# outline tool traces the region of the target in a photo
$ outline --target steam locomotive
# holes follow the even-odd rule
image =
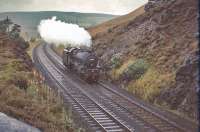
[[[96,56],[94,52],[89,49],[74,48],[68,47],[70,48],[65,48],[63,52],[63,64],[69,69],[76,72],[82,78],[88,82],[90,82],[90,83],[98,81],[100,71],[99,60],[97,56]]]

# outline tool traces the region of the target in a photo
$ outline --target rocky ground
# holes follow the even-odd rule
[[[144,9],[133,16],[133,12],[125,17],[131,17],[122,23],[109,26],[108,24],[107,30],[94,30],[97,29],[101,29],[101,24],[99,27],[95,27],[88,29],[93,37],[93,48],[104,63],[105,69],[107,73],[106,77],[115,83],[119,84],[137,96],[152,103],[161,105],[172,110],[175,110],[179,113],[194,120],[198,119],[197,103],[198,83],[197,79],[198,77],[198,41],[197,37],[198,27],[198,20],[197,22],[198,14],[198,0],[178,0],[174,1],[169,1],[160,3],[155,7],[145,12]],[[114,19],[115,23],[120,20]]]

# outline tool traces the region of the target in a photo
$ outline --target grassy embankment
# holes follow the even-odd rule
[[[126,84],[126,89],[130,92],[147,101],[152,102],[154,101],[155,97],[159,95],[160,93],[161,88],[162,88],[172,83],[174,83],[173,82],[175,78],[174,74],[170,73],[165,73],[161,71],[161,70],[157,68],[151,63],[143,59],[137,59],[133,57],[129,57],[129,59],[124,59],[120,58],[116,59],[114,56],[111,60],[112,65],[113,65],[112,69],[109,73],[109,76],[115,81],[122,80],[127,82],[123,83]]]
[[[55,132],[74,131],[72,128],[72,123],[70,119],[70,115],[63,106],[61,99],[42,81],[43,79],[36,71],[34,68],[31,70],[27,70],[27,65],[21,57],[17,56],[13,53],[15,49],[14,49],[8,45],[0,48],[0,111],[5,113],[20,120],[25,122],[38,128],[45,132]],[[36,42],[29,44],[31,45],[28,52],[31,53],[32,48],[36,45]],[[14,44],[16,43],[11,43]]]

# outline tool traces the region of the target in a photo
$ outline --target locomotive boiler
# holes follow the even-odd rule
[[[66,67],[72,71],[74,71],[85,80],[89,82],[96,82],[98,80],[100,71],[99,63],[99,59],[98,58],[95,54],[94,52],[89,49],[74,48],[74,47],[72,48],[65,48],[63,52],[63,63]]]

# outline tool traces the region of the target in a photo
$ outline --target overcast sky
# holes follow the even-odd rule
[[[146,3],[149,0],[0,0],[0,12],[19,11],[65,11],[84,12],[104,13],[115,14],[120,15],[129,13],[130,12]]]

